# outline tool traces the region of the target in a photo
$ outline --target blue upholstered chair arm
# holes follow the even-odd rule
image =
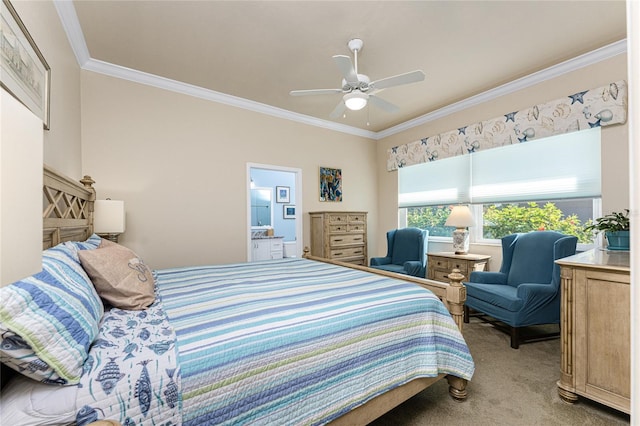
[[[551,298],[556,294],[557,290],[553,286],[549,284],[528,283],[524,283],[517,286],[517,297],[525,301],[525,306],[529,302],[533,300],[540,300],[545,301]]]
[[[407,261],[403,263],[404,270],[405,270],[407,274],[414,276],[420,276],[424,277],[424,267],[421,261]]]
[[[468,281],[471,282],[483,284],[490,284],[503,285],[507,284],[507,274],[501,272],[483,271],[472,271]]]
[[[381,265],[390,264],[391,262],[391,257],[387,256],[385,257],[372,257],[370,260],[370,266],[377,266]]]

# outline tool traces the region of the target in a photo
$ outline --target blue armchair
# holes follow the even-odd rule
[[[520,334],[520,327],[544,324],[560,324],[560,267],[554,263],[558,259],[575,254],[576,250],[577,238],[552,231],[535,231],[527,233],[513,234],[502,238],[502,264],[499,272],[479,271],[470,273],[469,282],[464,283],[467,289],[467,298],[465,306],[465,321],[468,321],[470,308],[495,319],[504,325],[511,336],[511,347],[516,349],[527,340],[538,340],[558,333],[539,335],[528,338]]]
[[[428,231],[415,228],[403,228],[392,230],[387,232],[387,255],[384,257],[372,257],[370,261],[370,267],[379,269],[425,278],[426,262],[426,256],[428,241]]]

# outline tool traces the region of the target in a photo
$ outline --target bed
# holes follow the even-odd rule
[[[127,424],[332,424],[365,425],[437,381],[447,378],[450,395],[459,402],[467,398],[466,384],[473,374],[474,364],[461,332],[465,291],[460,273],[451,273],[452,284],[399,275],[308,256],[270,261],[176,268],[152,271],[128,251],[127,273],[146,285],[144,291],[153,297],[134,306],[118,306],[119,301],[102,293],[100,281],[104,278],[87,259],[100,259],[99,266],[115,271],[127,248],[111,246],[92,232],[94,181],[87,176],[78,183],[45,166],[44,174],[43,271],[10,291],[3,287],[1,311],[3,378],[14,376],[2,388],[2,422],[9,424],[88,424],[105,418]],[[39,293],[57,294],[63,280],[73,281],[64,298],[79,298],[78,306],[65,308],[79,330],[67,336],[60,325],[43,329],[48,319],[39,312],[25,314],[34,306],[7,303]],[[46,315],[59,315],[60,306],[52,302],[55,310]],[[127,295],[125,304],[135,299]],[[40,336],[49,333],[48,341]]]

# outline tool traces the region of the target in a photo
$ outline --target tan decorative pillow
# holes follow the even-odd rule
[[[150,270],[138,256],[131,250],[119,244],[111,243],[94,250],[82,250],[78,252],[83,267],[91,279],[99,296],[117,308],[129,310],[143,310],[155,301],[153,276]]]
[[[119,244],[104,238],[101,238],[101,241],[98,247],[99,248],[103,248],[115,246],[120,246],[120,245]],[[125,247],[123,246],[121,246],[121,247]]]

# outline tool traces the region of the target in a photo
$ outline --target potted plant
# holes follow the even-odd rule
[[[607,243],[607,248],[610,250],[629,250],[629,232],[630,228],[629,211],[630,210],[626,209],[622,212],[614,212],[596,219],[594,223],[585,227],[585,231],[591,231],[604,232]]]

